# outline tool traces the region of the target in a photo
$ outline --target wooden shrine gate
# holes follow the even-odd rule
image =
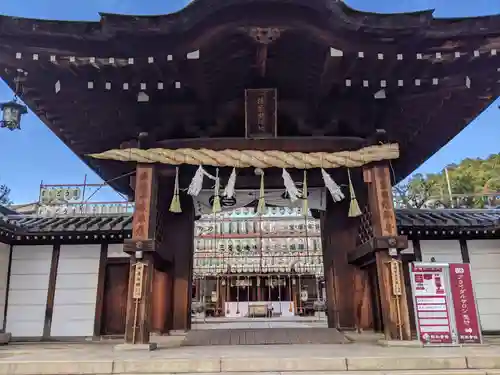
[[[410,339],[410,325],[403,278],[397,258],[398,251],[406,247],[406,238],[397,235],[388,161],[368,163],[361,169],[351,171],[350,180],[337,173],[334,178],[341,184],[345,183],[356,187],[359,204],[364,209],[355,215],[347,215],[352,211],[354,195],[351,191],[351,200],[336,202],[328,195],[325,211],[315,214],[321,219],[321,224],[327,297],[328,327],[334,329],[383,327],[386,337],[390,339]],[[136,173],[135,184],[136,210],[134,215],[132,239],[125,243],[124,250],[131,255],[125,340],[129,343],[149,343],[149,332],[189,331],[191,326],[191,284],[192,278],[194,210],[192,198],[178,190],[179,182],[178,175],[158,165],[138,163]],[[271,334],[253,330],[236,332],[203,333],[195,332],[188,334],[186,344],[202,342],[209,344],[220,343],[296,342],[293,331],[288,335],[278,330]],[[314,329],[298,330],[296,337],[301,333],[307,342],[323,342],[325,335]],[[309,186],[320,186],[313,171],[309,171]],[[376,286],[369,282],[369,271],[376,268]],[[172,202],[177,199],[182,209],[178,212],[172,212]],[[339,342],[343,340],[343,336],[332,334],[329,342]],[[296,141],[292,146],[295,150],[301,146],[302,141]],[[382,322],[373,322],[376,316],[381,317]]]

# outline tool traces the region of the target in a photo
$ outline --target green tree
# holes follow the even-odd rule
[[[394,189],[395,202],[397,206],[418,208],[427,207],[447,207],[480,208],[500,205],[500,154],[494,154],[485,159],[474,158],[468,158],[457,164],[451,164],[447,167],[452,197],[450,198],[445,170],[435,174],[417,174],[411,177],[406,183],[397,185]]]
[[[1,184],[0,187],[0,205],[7,205],[12,203],[9,198],[9,193],[10,195],[11,190],[7,185],[3,184]]]

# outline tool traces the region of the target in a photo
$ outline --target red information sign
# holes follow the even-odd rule
[[[458,339],[459,343],[481,343],[480,327],[473,289],[471,275],[470,264],[450,264],[450,284],[453,301],[456,324]]]
[[[448,304],[444,280],[445,274],[444,267],[420,265],[416,266],[412,264],[412,275],[414,287],[414,298],[417,324],[420,340],[426,344],[452,344],[452,334]]]

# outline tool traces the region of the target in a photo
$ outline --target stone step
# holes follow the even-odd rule
[[[467,370],[422,370],[400,371],[359,371],[323,372],[222,372],[217,374],[224,375],[500,375],[500,370]],[[214,373],[186,373],[185,375],[214,375]],[[175,375],[173,374],[160,374],[163,375]]]
[[[221,357],[163,358],[119,359],[57,360],[15,361],[4,358],[0,359],[0,375],[26,375],[127,374],[210,374],[291,374],[296,373],[318,375],[334,374],[367,375],[393,374],[406,375],[414,374],[439,375],[500,375],[500,350],[498,356],[478,356],[474,355],[462,356],[451,356],[373,357],[332,357],[328,358],[311,356],[290,358],[270,357],[247,357],[243,356]]]

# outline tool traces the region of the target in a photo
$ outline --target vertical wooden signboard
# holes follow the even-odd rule
[[[394,261],[386,250],[376,252],[376,262],[383,320],[386,339],[411,340],[411,335],[408,307],[404,285],[404,281],[399,263],[394,263]],[[378,163],[365,168],[364,179],[368,183],[370,207],[374,236],[397,236],[397,230],[389,168],[388,163]]]
[[[277,138],[277,89],[247,89],[245,92],[245,138],[252,139]]]
[[[157,185],[155,168],[151,165],[138,165],[136,173],[135,208],[133,219],[132,240],[127,242],[127,252],[131,253],[131,262],[128,292],[125,342],[132,344],[149,344],[151,308],[151,297],[153,277],[153,258],[152,254],[155,232]],[[136,251],[142,252],[142,259],[136,259]]]

